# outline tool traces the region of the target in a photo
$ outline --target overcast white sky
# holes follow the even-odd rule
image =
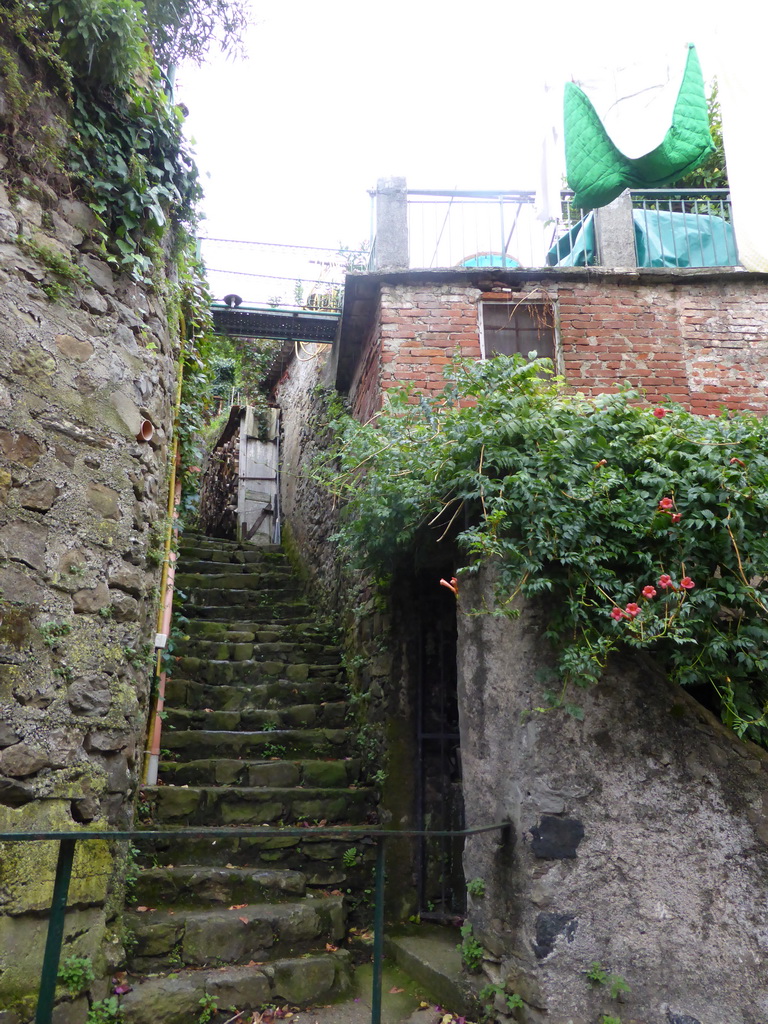
[[[392,0],[379,4],[364,0],[254,0],[255,23],[247,39],[248,59],[232,63],[214,56],[204,67],[179,69],[176,96],[190,108],[186,131],[193,138],[206,190],[204,236],[297,244],[355,246],[370,235],[370,203],[367,191],[382,176],[403,174],[412,188],[536,189],[540,161],[545,81],[558,83],[616,61],[635,59],[660,48],[695,42],[706,79],[716,73],[718,38],[748,12],[746,0],[731,3],[683,2],[660,4],[502,0]]]

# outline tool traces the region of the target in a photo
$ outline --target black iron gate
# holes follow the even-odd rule
[[[419,691],[417,699],[417,740],[418,774],[416,819],[418,828],[456,830],[464,829],[457,691],[456,653],[456,610],[454,594],[437,585],[438,577],[430,573],[421,615],[419,673]],[[442,920],[464,914],[466,907],[466,892],[462,861],[464,836],[441,836],[422,838],[417,873],[419,906],[421,917]]]

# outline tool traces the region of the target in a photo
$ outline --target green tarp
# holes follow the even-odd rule
[[[673,213],[651,210],[634,210],[633,214],[637,267],[710,267],[738,265],[738,257],[733,229],[729,222],[715,215],[690,213]],[[597,264],[597,250],[595,238],[594,214],[590,213],[555,244],[547,255],[547,266],[591,266]]]

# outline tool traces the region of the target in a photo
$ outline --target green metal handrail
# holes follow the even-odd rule
[[[211,838],[225,837],[234,839],[281,835],[308,837],[314,835],[341,838],[369,838],[377,840],[376,847],[373,966],[371,1000],[371,1024],[381,1024],[381,1010],[384,922],[385,866],[386,840],[395,837],[446,837],[467,836],[496,831],[508,833],[511,827],[508,821],[457,830],[411,829],[392,829],[346,826],[272,827],[268,826],[235,828],[221,827],[187,828],[157,830],[63,831],[1,832],[0,842],[53,840],[60,842],[41,974],[35,1024],[51,1024],[63,936],[68,894],[76,845],[79,839],[120,840],[167,838]]]

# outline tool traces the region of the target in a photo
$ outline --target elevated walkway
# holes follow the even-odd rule
[[[299,341],[332,344],[335,338],[341,311],[312,310],[302,309],[292,310],[278,307],[250,306],[231,306],[221,303],[212,303],[211,308],[216,333],[229,336],[272,339],[292,342]]]

